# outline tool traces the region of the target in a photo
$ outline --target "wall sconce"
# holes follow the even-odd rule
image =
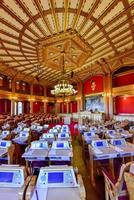
[[[29,101],[35,101],[35,99],[34,98],[30,98],[30,99],[27,100]]]
[[[76,97],[76,100],[80,100],[82,98],[80,97]]]
[[[47,102],[48,102],[48,99],[46,99],[42,101]]]
[[[128,98],[125,97],[122,99],[126,100]]]
[[[10,98],[13,100],[17,100],[18,98],[19,97],[14,96]]]

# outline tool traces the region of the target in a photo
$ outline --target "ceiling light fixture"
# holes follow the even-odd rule
[[[66,79],[65,66],[65,52],[63,52],[65,51],[61,52],[63,57],[63,64],[62,68],[63,67],[62,69],[61,80],[59,80],[59,82],[55,85],[53,90],[51,90],[51,94],[57,96],[64,97],[73,95],[77,93],[77,91],[73,88],[73,84],[72,86]]]

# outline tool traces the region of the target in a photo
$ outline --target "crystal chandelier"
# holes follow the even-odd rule
[[[51,90],[51,94],[57,96],[66,97],[64,96],[69,96],[73,95],[77,93],[77,89],[76,91],[73,87],[73,85],[72,85],[65,79],[65,75],[64,62],[64,56],[65,52],[64,51],[62,52],[63,56],[63,63],[62,76],[61,80],[55,85],[53,90]]]

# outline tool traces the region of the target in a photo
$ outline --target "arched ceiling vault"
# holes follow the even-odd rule
[[[51,85],[55,83],[60,77],[63,63],[62,52],[65,52],[64,61],[67,79],[69,78],[72,71],[74,72],[74,81],[76,82],[94,74],[105,74],[113,71],[120,66],[134,64],[134,0],[0,0],[0,71],[8,72],[12,77],[22,78],[26,80],[33,81],[38,78],[42,84]]]

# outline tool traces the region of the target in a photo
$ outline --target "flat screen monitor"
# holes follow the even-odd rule
[[[64,143],[57,143],[57,148],[64,148]]]
[[[0,182],[7,183],[11,183],[13,179],[13,172],[0,172]]]
[[[21,136],[23,137],[26,137],[26,134],[24,133],[23,132]]]
[[[40,143],[39,147],[40,145],[40,148],[43,148],[44,144],[43,146],[43,143]]]
[[[111,130],[110,129],[109,134],[113,134],[114,132],[115,131]]]
[[[48,183],[63,183],[63,181],[64,177],[63,179],[64,175],[63,172],[50,172],[52,173],[48,173]]]
[[[65,138],[63,137],[66,137],[66,135],[67,134],[63,133],[62,132],[61,137]]]
[[[122,141],[120,140],[115,140],[113,143],[113,145],[117,146],[122,145]]]
[[[105,144],[101,141],[97,141],[99,142],[96,142],[96,146],[99,147],[103,147],[104,145]]]
[[[89,132],[88,131],[87,136],[92,136],[92,134],[93,133]]]
[[[1,142],[1,146],[4,147],[6,147],[6,142]]]
[[[9,133],[6,131],[4,131],[3,134],[6,135]]]

